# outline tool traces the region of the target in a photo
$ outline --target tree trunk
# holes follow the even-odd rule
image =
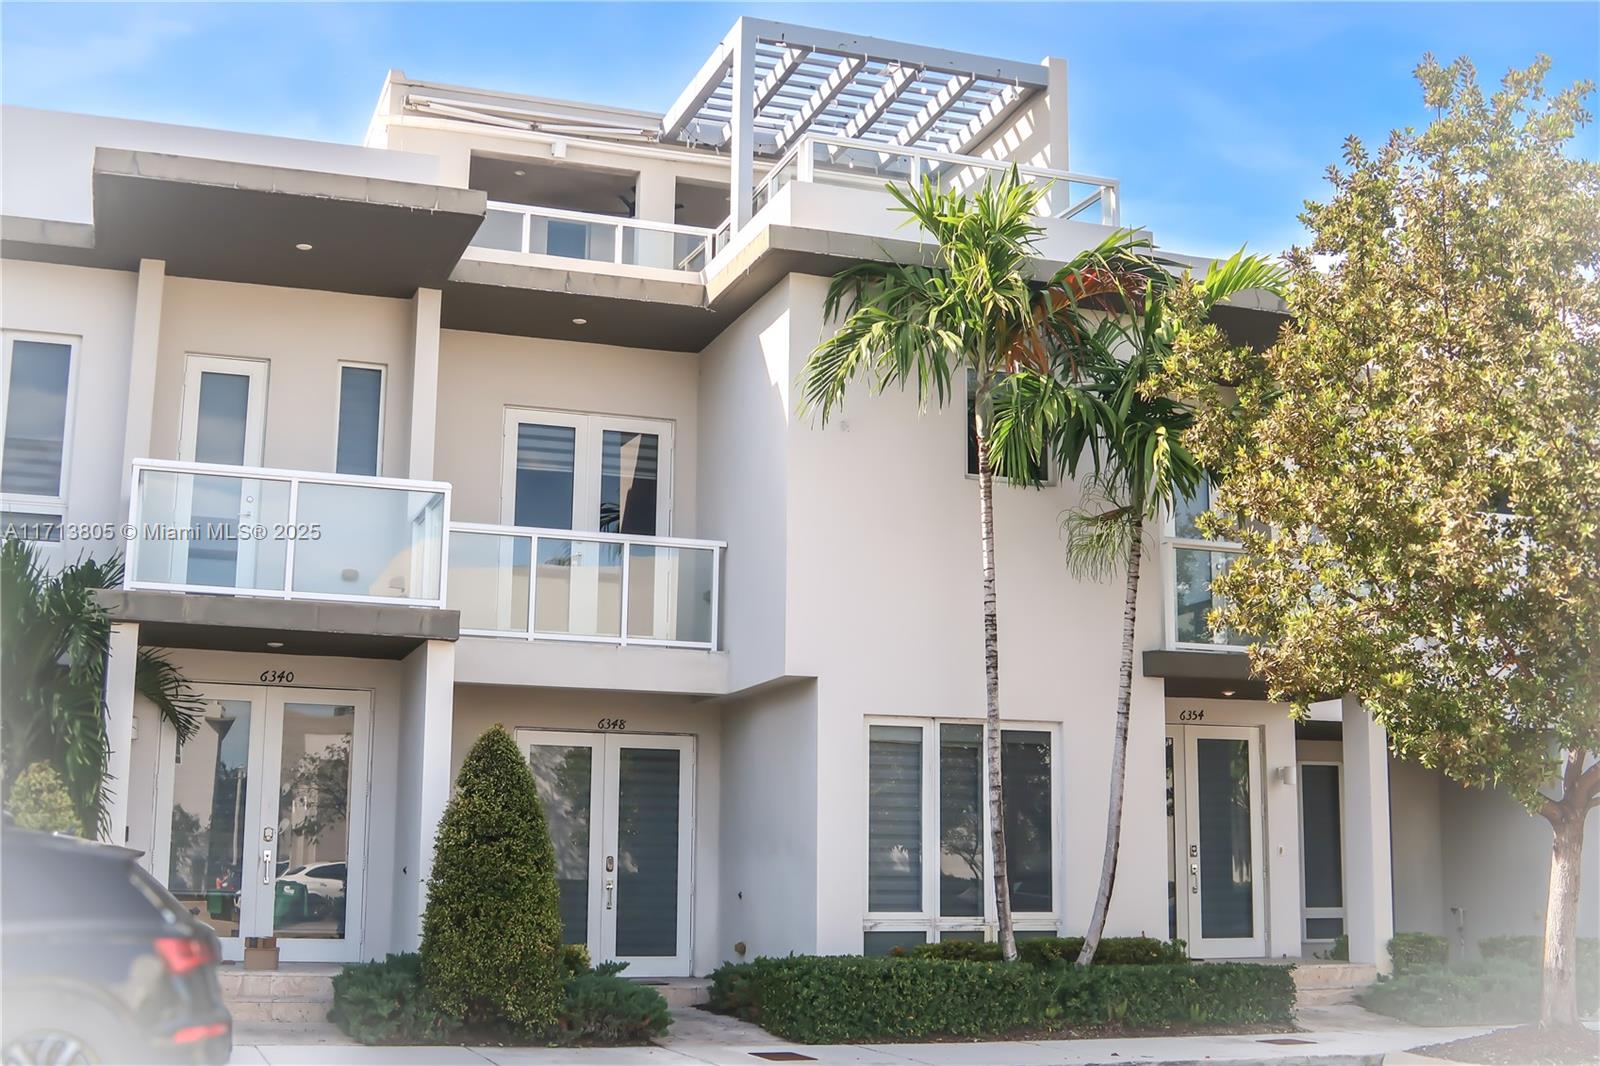
[[[1119,678],[1109,794],[1105,850],[1098,889],[1090,921],[1077,963],[1085,967],[1092,962],[1105,927],[1119,859],[1121,823],[1124,801],[1128,727],[1130,718],[1131,688],[1138,586],[1140,577],[1143,534],[1143,521],[1135,521],[1128,552]]]
[[[1595,794],[1594,775],[1583,773],[1587,752],[1569,752],[1562,800],[1547,802],[1541,812],[1550,823],[1554,833],[1545,924],[1541,1008],[1542,1026],[1575,1026],[1579,1024],[1576,980],[1577,928],[1582,853],[1586,818]]]
[[[975,414],[983,581],[982,590],[986,707],[985,751],[987,763],[991,841],[993,856],[993,881],[999,942],[1006,961],[1014,961],[1017,957],[1010,902],[1001,769],[1001,733],[999,703],[999,668],[993,513],[993,477],[990,465],[989,446],[979,402]]]

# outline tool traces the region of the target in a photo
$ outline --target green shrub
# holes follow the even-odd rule
[[[1538,1018],[1541,981],[1539,971],[1518,961],[1502,959],[1494,961],[1465,963],[1454,966],[1425,968],[1378,982],[1357,993],[1357,1001],[1366,1009],[1420,1025],[1512,1024]]]
[[[388,955],[385,961],[347,965],[332,981],[333,1001],[328,1017],[348,1035],[364,1044],[405,1044],[436,1043],[445,1039],[457,1028],[459,1021],[440,1010],[423,987],[420,979],[421,957],[416,953]]]
[[[1114,937],[1101,940],[1094,959],[1095,965],[1142,965],[1178,963],[1188,961],[1183,941],[1169,942],[1146,937]],[[974,961],[1001,961],[1000,944],[993,942],[959,941],[943,941],[914,946],[907,951],[897,952],[911,957]],[[1083,937],[1037,937],[1018,942],[1020,961],[1047,967],[1058,962],[1074,963],[1082,949]]]
[[[634,983],[610,973],[591,972],[575,976],[566,983],[566,1001],[553,1041],[564,1045],[581,1044],[647,1044],[653,1037],[666,1033],[671,1021],[666,1001],[654,987]]]
[[[473,1026],[514,1026],[540,1032],[554,1025],[562,1002],[562,931],[553,847],[531,772],[512,738],[498,725],[481,736],[466,757],[438,831],[432,877],[429,882],[421,949],[423,981],[436,1003]]]
[[[48,762],[40,761],[29,766],[17,777],[7,801],[7,807],[18,827],[32,830],[82,835],[82,828],[71,796],[56,769]]]
[[[581,944],[564,944],[561,949],[561,965],[564,976],[569,979],[573,977],[591,972],[592,968],[587,945]]]
[[[1393,965],[1393,972],[1398,976],[1431,967],[1442,966],[1448,962],[1449,946],[1447,938],[1442,936],[1422,933],[1398,933],[1388,942],[1388,949]]]
[[[721,967],[713,975],[712,1006],[758,1023],[783,1038],[808,1043],[837,1043],[956,1036],[1001,1036],[1014,1031],[1057,1028],[1066,1025],[1159,1027],[1173,1025],[1288,1024],[1293,1016],[1294,987],[1289,968],[1246,964],[1110,964],[1092,967],[1020,965],[914,955],[906,958],[816,957],[765,958]]]
[[[1480,953],[1485,960],[1496,959],[1515,959],[1537,968],[1542,967],[1543,959],[1544,939],[1541,935],[1523,936],[1500,936],[1481,939],[1479,943]],[[1577,967],[1581,975],[1585,971],[1600,971],[1600,938],[1579,938],[1577,942]]]

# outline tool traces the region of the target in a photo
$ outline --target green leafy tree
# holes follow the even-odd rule
[[[1487,97],[1465,59],[1443,67],[1428,56],[1416,71],[1433,120],[1424,130],[1397,130],[1374,152],[1352,136],[1341,167],[1329,168],[1332,196],[1301,216],[1315,239],[1292,254],[1287,298],[1294,320],[1264,357],[1201,343],[1178,353],[1173,370],[1204,401],[1190,440],[1202,459],[1225,474],[1211,529],[1242,540],[1247,552],[1214,586],[1223,603],[1211,622],[1253,634],[1252,663],[1276,699],[1304,702],[1332,693],[1354,694],[1387,732],[1392,750],[1469,786],[1504,788],[1554,831],[1546,916],[1542,1022],[1569,1025],[1576,1019],[1575,938],[1584,821],[1600,797],[1600,409],[1600,166],[1572,151],[1590,84],[1546,94],[1547,59],[1511,74]],[[1243,514],[1272,528],[1228,521]]]
[[[55,768],[45,761],[31,765],[19,775],[9,797],[8,808],[16,825],[22,828],[46,832],[58,832],[80,835],[82,830],[72,799]]]
[[[544,1031],[555,1024],[563,998],[562,933],[554,851],[532,774],[517,744],[498,724],[478,739],[467,755],[439,827],[425,913],[421,950],[423,983],[439,1008],[472,1024]]]
[[[1096,899],[1078,962],[1090,965],[1102,937],[1116,878],[1124,801],[1138,591],[1145,543],[1176,499],[1194,494],[1204,477],[1201,465],[1184,441],[1196,415],[1188,402],[1164,392],[1165,368],[1175,349],[1196,334],[1226,344],[1210,313],[1219,303],[1247,290],[1277,290],[1282,271],[1265,259],[1237,254],[1198,277],[1144,253],[1147,242],[1128,237],[1118,260],[1110,262],[1100,248],[1086,253],[1067,266],[1065,290],[1080,295],[1061,309],[1070,327],[1055,332],[1048,370],[1024,369],[1007,380],[995,432],[1003,470],[1011,474],[1029,469],[1039,455],[1053,454],[1071,476],[1088,460],[1079,506],[1064,519],[1066,565],[1077,575],[1103,581],[1121,571],[1125,587],[1106,835]]]
[[[920,410],[964,395],[967,375],[974,383],[974,424],[978,461],[978,513],[987,721],[985,744],[994,893],[1000,940],[1005,958],[1015,959],[1004,826],[1000,756],[999,665],[993,510],[993,458],[990,447],[996,392],[1006,374],[1026,366],[1047,367],[1047,350],[1068,321],[1061,311],[1077,298],[1059,279],[1035,280],[1035,246],[1043,231],[1035,218],[1044,189],[1023,182],[1016,169],[969,192],[941,189],[932,181],[889,189],[908,221],[930,234],[935,242],[934,266],[871,261],[850,266],[830,281],[824,316],[839,325],[815,347],[801,374],[802,412],[816,412],[823,423],[842,404],[851,381],[865,375],[875,390],[915,387]]]
[[[23,769],[43,761],[54,767],[72,799],[80,826],[101,833],[108,825],[106,768],[109,749],[106,730],[105,671],[111,619],[94,597],[96,590],[121,586],[123,570],[119,557],[103,561],[85,558],[52,574],[42,566],[32,545],[9,536],[0,545],[0,789],[8,800]],[[195,731],[200,702],[180,671],[159,652],[142,647],[136,663],[135,691],[155,705],[163,718],[175,727],[181,744]]]

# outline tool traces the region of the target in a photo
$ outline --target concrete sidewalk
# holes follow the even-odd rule
[[[1303,1031],[1267,1034],[956,1043],[848,1045],[804,1045],[782,1042],[755,1026],[690,1008],[675,1010],[672,1034],[656,1046],[627,1048],[366,1047],[332,1042],[240,1043],[231,1062],[243,1066],[550,1066],[758,1066],[769,1061],[814,1062],[824,1066],[1113,1066],[1130,1063],[1201,1066],[1259,1063],[1269,1066],[1381,1066],[1386,1055],[1485,1032],[1483,1028],[1427,1028],[1403,1025],[1350,1006],[1304,1009],[1299,1016]]]

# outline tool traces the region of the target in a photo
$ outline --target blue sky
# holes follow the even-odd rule
[[[1087,3],[1059,4],[295,4],[47,5],[8,2],[0,6],[0,95],[8,103],[351,142],[361,139],[386,69],[393,67],[420,78],[664,111],[738,14],[749,14],[1026,60],[1057,54],[1069,60],[1072,167],[1122,180],[1124,222],[1152,228],[1164,246],[1199,253],[1223,253],[1243,243],[1258,251],[1277,251],[1299,238],[1299,204],[1323,190],[1322,173],[1350,132],[1375,140],[1396,126],[1426,122],[1410,72],[1423,52],[1471,56],[1486,82],[1544,52],[1553,58],[1552,84],[1600,78],[1600,4]],[[1600,157],[1600,130],[1585,129],[1579,151]]]

